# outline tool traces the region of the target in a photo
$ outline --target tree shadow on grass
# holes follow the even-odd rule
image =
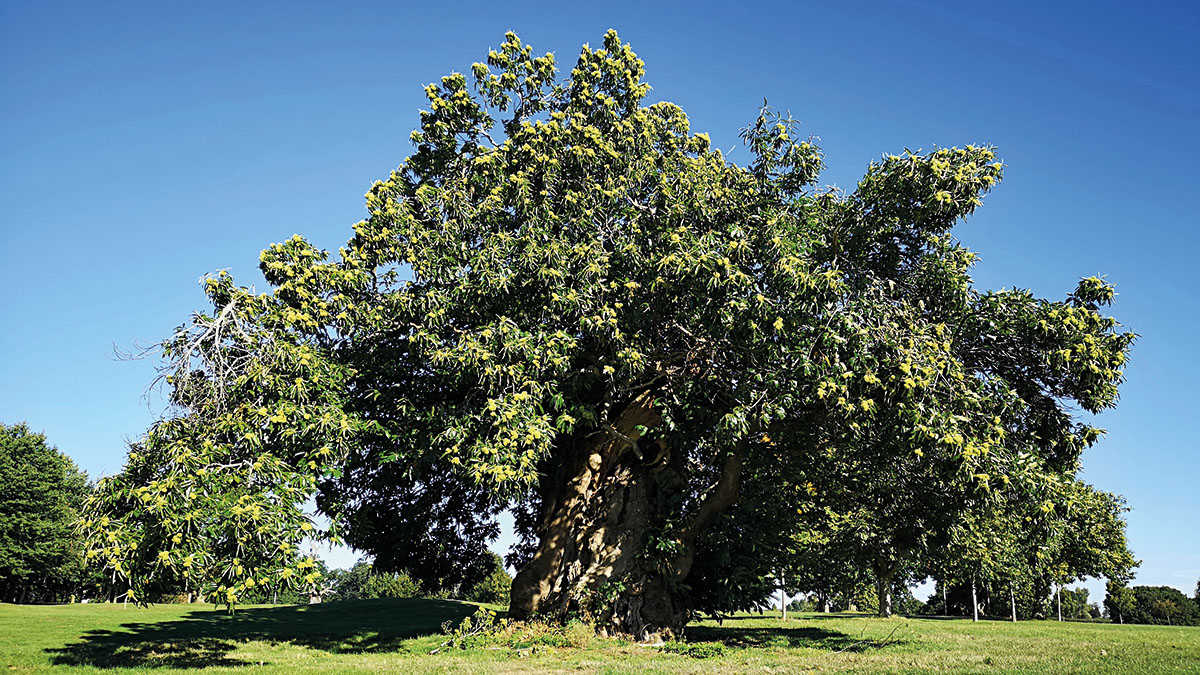
[[[721,626],[700,626],[690,627],[685,631],[689,642],[702,641],[720,642],[730,647],[741,648],[760,648],[769,647],[792,648],[807,648],[835,652],[861,652],[904,643],[897,630],[889,636],[885,634],[859,635],[812,626],[758,626],[743,624],[742,619],[753,620],[753,617],[733,617],[725,620]]]
[[[82,635],[81,641],[48,650],[53,664],[105,668],[131,667],[188,668],[253,665],[230,656],[240,642],[255,641],[292,644],[334,653],[372,653],[405,651],[404,641],[415,637],[438,633],[443,622],[450,621],[457,623],[475,611],[475,605],[444,600],[410,599],[382,599],[338,602],[315,605],[242,608],[231,615],[222,609],[196,610],[172,621],[124,623],[118,630],[94,630]]]

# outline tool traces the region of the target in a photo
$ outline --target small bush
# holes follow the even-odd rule
[[[566,626],[564,630],[564,634],[568,640],[570,646],[576,648],[584,648],[588,647],[596,636],[596,632],[594,627],[578,620],[572,620]]]
[[[496,613],[481,607],[471,616],[464,618],[457,628],[453,628],[453,622],[449,621],[442,624],[442,631],[450,637],[442,646],[460,649],[471,649],[490,645],[495,643],[496,639],[506,628],[507,621],[499,622],[496,617]]]
[[[360,597],[369,599],[378,598],[404,598],[419,597],[421,593],[420,584],[404,572],[390,574],[384,573],[372,573],[361,587]]]
[[[443,623],[442,629],[450,638],[441,646],[459,649],[471,649],[494,646],[504,646],[514,649],[525,649],[543,647],[564,647],[582,648],[588,646],[595,636],[595,628],[580,621],[572,621],[565,626],[548,624],[539,621],[519,622],[498,619],[496,613],[485,608],[479,608],[474,615],[466,618],[455,628],[452,622]]]
[[[718,657],[725,654],[725,648],[723,644],[715,642],[704,642],[690,643],[674,641],[663,644],[662,651],[669,653],[673,653],[700,659]]]

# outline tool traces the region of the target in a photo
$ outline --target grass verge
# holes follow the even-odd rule
[[[333,603],[308,606],[252,606],[231,614],[211,606],[161,605],[145,609],[115,605],[24,606],[0,605],[0,668],[7,672],[116,673],[136,670],[224,672],[333,673],[360,672],[561,672],[567,670],[609,673],[845,672],[850,673],[1133,673],[1200,672],[1200,628],[1044,622],[1009,622],[894,618],[889,620],[849,615],[803,615],[785,622],[755,615],[734,617],[719,624],[705,620],[689,627],[686,643],[664,650],[611,639],[588,639],[586,648],[539,644],[538,648],[486,647],[429,654],[446,640],[438,632],[443,621],[457,623],[474,612],[476,605],[442,600],[396,599]]]

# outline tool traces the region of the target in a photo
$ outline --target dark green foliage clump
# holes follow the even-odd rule
[[[74,525],[88,490],[87,478],[69,458],[47,443],[44,435],[32,432],[24,423],[10,426],[0,424],[0,601],[17,603],[62,601],[80,591],[85,569]]]
[[[1131,589],[1133,596],[1133,605],[1126,617],[1126,622],[1133,623],[1167,625],[1181,625],[1185,626],[1200,625],[1200,610],[1194,601],[1175,588],[1166,586],[1136,586]]]
[[[362,588],[361,597],[365,599],[386,598],[406,598],[419,597],[421,593],[421,585],[407,574],[403,572],[397,573],[382,573],[372,574]]]
[[[505,569],[502,559],[492,552],[492,569],[488,576],[467,590],[463,595],[464,599],[474,602],[507,605],[509,602],[512,578]]]
[[[429,596],[419,581],[405,571],[393,572],[380,571],[374,566],[365,562],[358,562],[350,570],[334,570],[327,575],[331,600],[343,600],[393,598],[412,598]]]
[[[1175,588],[1164,586],[1137,586],[1130,588],[1120,581],[1110,580],[1107,585],[1106,596],[1103,602],[1106,615],[1114,622],[1121,623],[1155,624],[1162,625],[1200,625],[1200,602],[1188,597]]]

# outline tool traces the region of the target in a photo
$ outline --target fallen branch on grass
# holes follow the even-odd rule
[[[892,642],[891,638],[901,626],[897,625],[883,641],[867,640],[860,640],[842,649],[830,653],[833,654],[839,654],[851,650],[860,645],[867,645],[867,648],[883,648]],[[907,626],[907,624],[902,625]]]

